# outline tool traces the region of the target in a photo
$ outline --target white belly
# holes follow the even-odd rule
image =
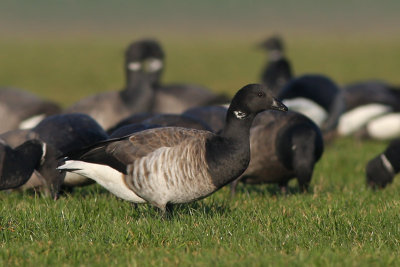
[[[84,186],[93,183],[93,180],[81,175],[75,173],[67,172],[63,182],[63,185],[72,187],[77,186]]]
[[[127,171],[131,176],[127,179],[131,179],[132,183],[131,187],[136,193],[151,203],[187,203],[204,197],[210,194],[216,190],[214,186],[208,182],[210,179],[206,168],[202,168],[200,162],[204,162],[203,153],[193,153],[193,148],[183,146],[180,149],[176,147],[164,147],[159,149],[145,157],[135,161],[133,165],[129,166]]]

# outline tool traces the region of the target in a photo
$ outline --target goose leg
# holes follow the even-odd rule
[[[236,189],[239,181],[241,179],[238,179],[234,180],[232,183],[231,181],[230,188],[230,193],[232,199],[234,197],[236,193]]]

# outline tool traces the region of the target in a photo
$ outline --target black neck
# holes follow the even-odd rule
[[[138,86],[142,83],[144,79],[147,81],[150,86],[155,87],[153,86],[158,86],[161,78],[162,72],[163,71],[159,71],[151,73],[146,73],[142,71],[132,71],[128,69],[125,70],[126,84],[126,88],[134,88]]]
[[[243,173],[248,166],[250,158],[250,143],[249,139],[250,135],[250,128],[254,118],[252,114],[242,119],[236,118],[232,110],[229,109],[228,111],[226,124],[220,135],[214,137],[207,141],[206,148],[206,158],[208,165],[210,174],[214,185],[219,188],[231,182]]]
[[[143,75],[132,75],[127,78],[127,85],[125,89],[119,92],[124,103],[128,106],[132,107],[132,109],[136,109],[140,111],[146,111],[150,109],[152,105],[152,100],[154,96],[154,92],[149,79],[146,75],[142,74]]]

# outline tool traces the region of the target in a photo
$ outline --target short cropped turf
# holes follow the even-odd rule
[[[136,205],[118,199],[99,186],[80,188],[56,201],[32,193],[0,192],[0,266],[39,266],[48,265],[111,266],[301,266],[400,266],[398,254],[400,247],[400,183],[398,178],[384,190],[375,192],[365,187],[365,163],[385,148],[388,142],[360,141],[350,137],[338,139],[327,145],[323,157],[316,167],[310,192],[305,194],[298,193],[296,181],[291,182],[289,193],[283,196],[275,185],[245,186],[240,184],[236,198],[229,198],[229,188],[224,188],[206,199],[186,205],[176,205],[170,217],[163,219],[155,209],[147,205]],[[89,94],[106,90],[116,90],[123,87],[122,53],[129,40],[33,40],[29,41],[11,40],[0,40],[0,84],[22,88],[56,101],[66,106]],[[161,40],[167,53],[164,82],[176,81],[197,83],[230,95],[247,83],[257,82],[266,56],[253,48],[254,43],[237,39],[183,40]],[[355,38],[341,40],[316,37],[312,40],[287,38],[287,50],[296,74],[311,73],[327,74],[340,84],[368,78],[379,78],[400,85],[400,41],[392,38],[360,40]]]

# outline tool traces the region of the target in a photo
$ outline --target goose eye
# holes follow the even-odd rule
[[[258,92],[257,95],[259,97],[263,97],[264,95],[264,93],[262,92]]]

